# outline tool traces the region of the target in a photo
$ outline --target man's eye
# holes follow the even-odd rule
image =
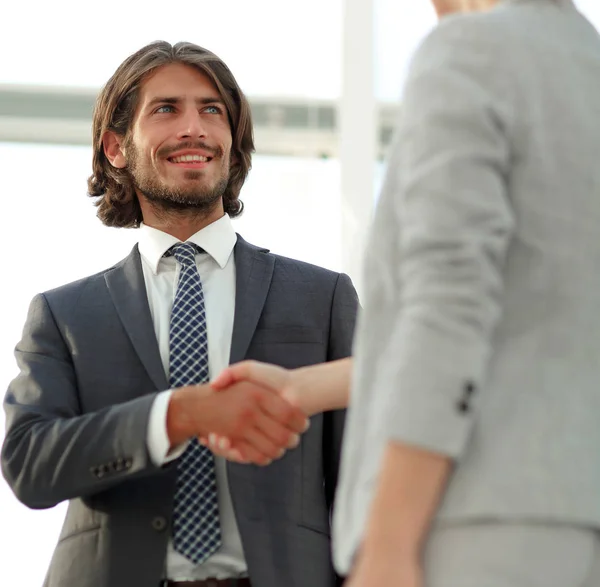
[[[210,105],[212,106],[208,106],[205,110],[207,113],[216,114],[221,114],[222,112],[221,108],[218,107],[218,106]]]
[[[163,105],[156,110],[156,113],[163,113],[172,112],[174,109],[175,108],[171,105]]]

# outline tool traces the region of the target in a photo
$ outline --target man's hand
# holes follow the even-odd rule
[[[309,416],[325,411],[342,408],[347,405],[349,391],[351,367],[351,359],[343,359],[337,361],[289,370],[279,366],[252,361],[244,361],[233,365],[224,370],[210,385],[214,390],[226,390],[230,385],[243,382],[278,393],[285,400]],[[237,462],[246,462],[234,439],[214,433],[200,438],[200,442],[211,449],[215,454]]]
[[[255,386],[259,389],[268,389],[279,394],[282,398],[294,406],[301,409],[304,414],[308,413],[307,407],[302,405],[302,395],[299,391],[298,386],[294,384],[293,371],[274,365],[251,361],[243,361],[227,368],[210,384],[212,388],[219,392],[244,382]],[[241,463],[252,462],[243,455],[248,453],[244,446],[228,437],[213,432],[206,436],[199,437],[199,442],[210,449],[215,455],[223,457],[231,461]],[[297,444],[294,439],[286,448],[295,448]],[[283,450],[279,456],[283,455]]]
[[[167,414],[167,430],[172,447],[194,436],[205,438],[211,433],[228,438],[237,451],[236,457],[244,461],[264,465],[281,456],[287,448],[297,446],[299,439],[298,435],[306,430],[308,423],[305,414],[297,407],[292,405],[274,391],[240,381],[216,393],[207,385],[182,387],[173,391]]]

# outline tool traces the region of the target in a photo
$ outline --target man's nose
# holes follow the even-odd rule
[[[181,126],[176,138],[184,139],[189,138],[193,139],[200,138],[206,138],[206,128],[200,115],[197,111],[189,112],[181,119]]]

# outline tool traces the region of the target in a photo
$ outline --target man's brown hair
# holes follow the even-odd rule
[[[127,137],[137,108],[141,83],[158,68],[173,63],[181,63],[195,67],[212,80],[225,104],[227,110],[232,136],[232,145],[229,180],[223,198],[224,211],[232,217],[239,215],[244,208],[238,196],[251,166],[251,155],[254,151],[252,122],[249,104],[231,72],[224,62],[211,52],[192,43],[182,42],[172,45],[164,41],[157,41],[144,47],[125,60],[119,67],[101,91],[96,102],[93,118],[93,172],[88,181],[88,195],[96,199],[97,215],[105,225],[117,227],[138,227],[142,220],[141,210],[134,187],[133,180],[128,170],[113,167],[104,153],[103,137],[107,131],[112,131],[123,137]]]

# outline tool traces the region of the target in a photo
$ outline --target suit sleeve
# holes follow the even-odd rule
[[[150,411],[156,394],[152,394],[93,413],[83,414],[79,403],[76,374],[69,350],[55,322],[50,308],[44,295],[38,295],[31,303],[22,338],[14,351],[21,372],[11,383],[5,396],[6,433],[1,452],[2,473],[18,499],[31,508],[49,508],[64,500],[98,493],[135,476],[140,476],[156,469],[148,454],[146,436]]]
[[[511,78],[510,63],[494,32],[478,26],[478,19],[451,20],[439,27],[418,51],[407,81],[398,131],[388,166],[388,175],[378,214],[381,224],[377,229],[395,237],[390,251],[371,251],[391,261],[385,270],[399,289],[389,297],[395,301],[385,311],[390,334],[383,348],[365,315],[366,345],[374,345],[381,351],[372,372],[374,380],[364,383],[371,387],[373,406],[371,417],[388,440],[396,440],[457,458],[463,453],[473,425],[474,406],[484,382],[491,351],[493,331],[501,315],[505,256],[514,233],[515,219],[508,187],[515,154],[512,149],[514,87],[519,81]]]
[[[331,318],[328,353],[328,360],[333,361],[351,356],[354,332],[359,305],[356,291],[349,277],[344,274],[340,274],[337,280],[331,308]],[[331,512],[338,480],[339,468],[346,410],[337,410],[324,413],[324,473],[326,498]]]

